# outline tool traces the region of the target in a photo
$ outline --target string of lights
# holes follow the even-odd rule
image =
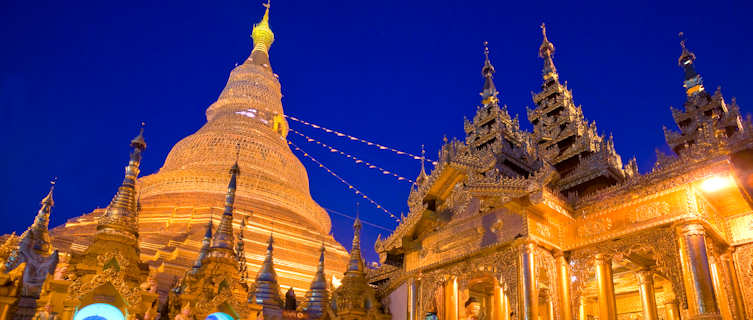
[[[399,150],[363,139],[344,133],[335,130],[329,129],[325,127],[302,120],[292,116],[286,115],[282,115],[289,119],[307,126],[322,130],[329,133],[342,137],[346,138],[353,141],[357,141],[368,145],[376,147],[381,150],[385,150],[393,152],[397,154],[407,156],[412,158],[416,160],[421,160],[422,156],[417,155]],[[434,165],[438,164],[429,158],[425,158],[425,160],[430,162]]]
[[[388,232],[392,232],[393,230],[373,223],[366,221],[359,217],[358,219],[365,225],[367,225],[380,229],[384,230]],[[347,214],[331,209],[324,207],[323,207],[325,210],[333,214],[334,214],[348,218],[351,220],[355,220],[357,218],[355,217]]]
[[[375,169],[379,171],[385,175],[390,175],[396,177],[400,181],[406,181],[414,184],[414,181],[408,178],[401,176],[394,172],[385,169],[379,166],[373,164],[367,161],[360,159],[355,156],[351,155],[333,147],[325,143],[319,141],[293,129],[289,128],[289,131],[294,133],[304,138],[308,142],[312,142],[323,147],[328,149],[330,152],[339,154],[354,161],[357,164],[362,164],[370,169]]]
[[[368,201],[377,208],[382,210],[397,222],[399,223],[400,221],[398,217],[369,197],[354,186],[338,175],[312,156],[293,143],[292,141],[288,140],[288,144],[292,146],[295,150],[301,153],[305,157],[317,164],[321,168],[337,179],[344,184],[357,195],[363,198]]]

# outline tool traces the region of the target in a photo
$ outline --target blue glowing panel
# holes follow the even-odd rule
[[[213,313],[207,316],[205,320],[234,320],[234,318],[229,315],[225,313],[219,312],[215,312],[217,313]]]
[[[123,313],[117,308],[111,305],[103,303],[95,303],[87,306],[79,310],[74,316],[74,320],[125,320]]]

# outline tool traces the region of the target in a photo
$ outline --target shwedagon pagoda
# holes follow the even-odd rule
[[[409,210],[392,233],[373,244],[380,258],[378,266],[366,266],[361,254],[361,221],[356,217],[350,253],[331,236],[331,219],[325,210],[310,197],[307,171],[288,145],[288,123],[281,102],[281,86],[269,60],[273,40],[269,3],[262,18],[252,29],[254,47],[247,59],[231,71],[225,88],[206,111],[206,124],[174,145],[158,173],[139,177],[141,161],[159,161],[144,155],[150,131],[143,129],[132,141],[123,181],[109,205],[50,229],[48,225],[54,206],[54,182],[27,231],[4,236],[0,251],[0,319],[86,320],[295,319],[592,320],[642,319],[649,320],[706,319],[744,320],[753,318],[753,127],[750,116],[744,118],[734,98],[728,101],[719,89],[710,93],[695,66],[696,55],[681,41],[678,64],[684,75],[684,107],[670,110],[677,128],[662,130],[672,154],[657,153],[653,169],[640,173],[635,160],[623,161],[611,136],[599,133],[595,121],[588,121],[554,65],[555,47],[543,25],[539,56],[543,62],[541,86],[533,96],[535,107],[526,111],[533,130],[525,131],[503,103],[494,81],[495,70],[488,47],[483,54],[481,98],[474,117],[464,121],[465,139],[446,138],[430,171],[424,162],[407,198]]]

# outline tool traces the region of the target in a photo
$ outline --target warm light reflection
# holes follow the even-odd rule
[[[342,283],[340,278],[339,280],[335,275],[332,275],[332,277],[331,281],[332,285],[335,289],[339,287]]]
[[[709,192],[713,192],[731,186],[733,182],[731,178],[727,176],[722,177],[714,176],[709,178],[702,182],[700,186],[703,191]]]

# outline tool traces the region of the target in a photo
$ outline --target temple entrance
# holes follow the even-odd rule
[[[479,315],[478,319],[484,319],[486,320],[491,319],[494,293],[494,284],[490,281],[482,281],[474,283],[469,286],[469,299],[463,302],[472,301],[476,301],[479,305]],[[466,316],[469,316],[468,308],[466,308]]]
[[[112,305],[104,303],[96,303],[87,306],[77,311],[74,316],[74,320],[125,320],[124,316],[120,309]]]
[[[235,319],[231,316],[225,313],[221,312],[216,312],[209,315],[204,319],[207,320],[233,320]]]

